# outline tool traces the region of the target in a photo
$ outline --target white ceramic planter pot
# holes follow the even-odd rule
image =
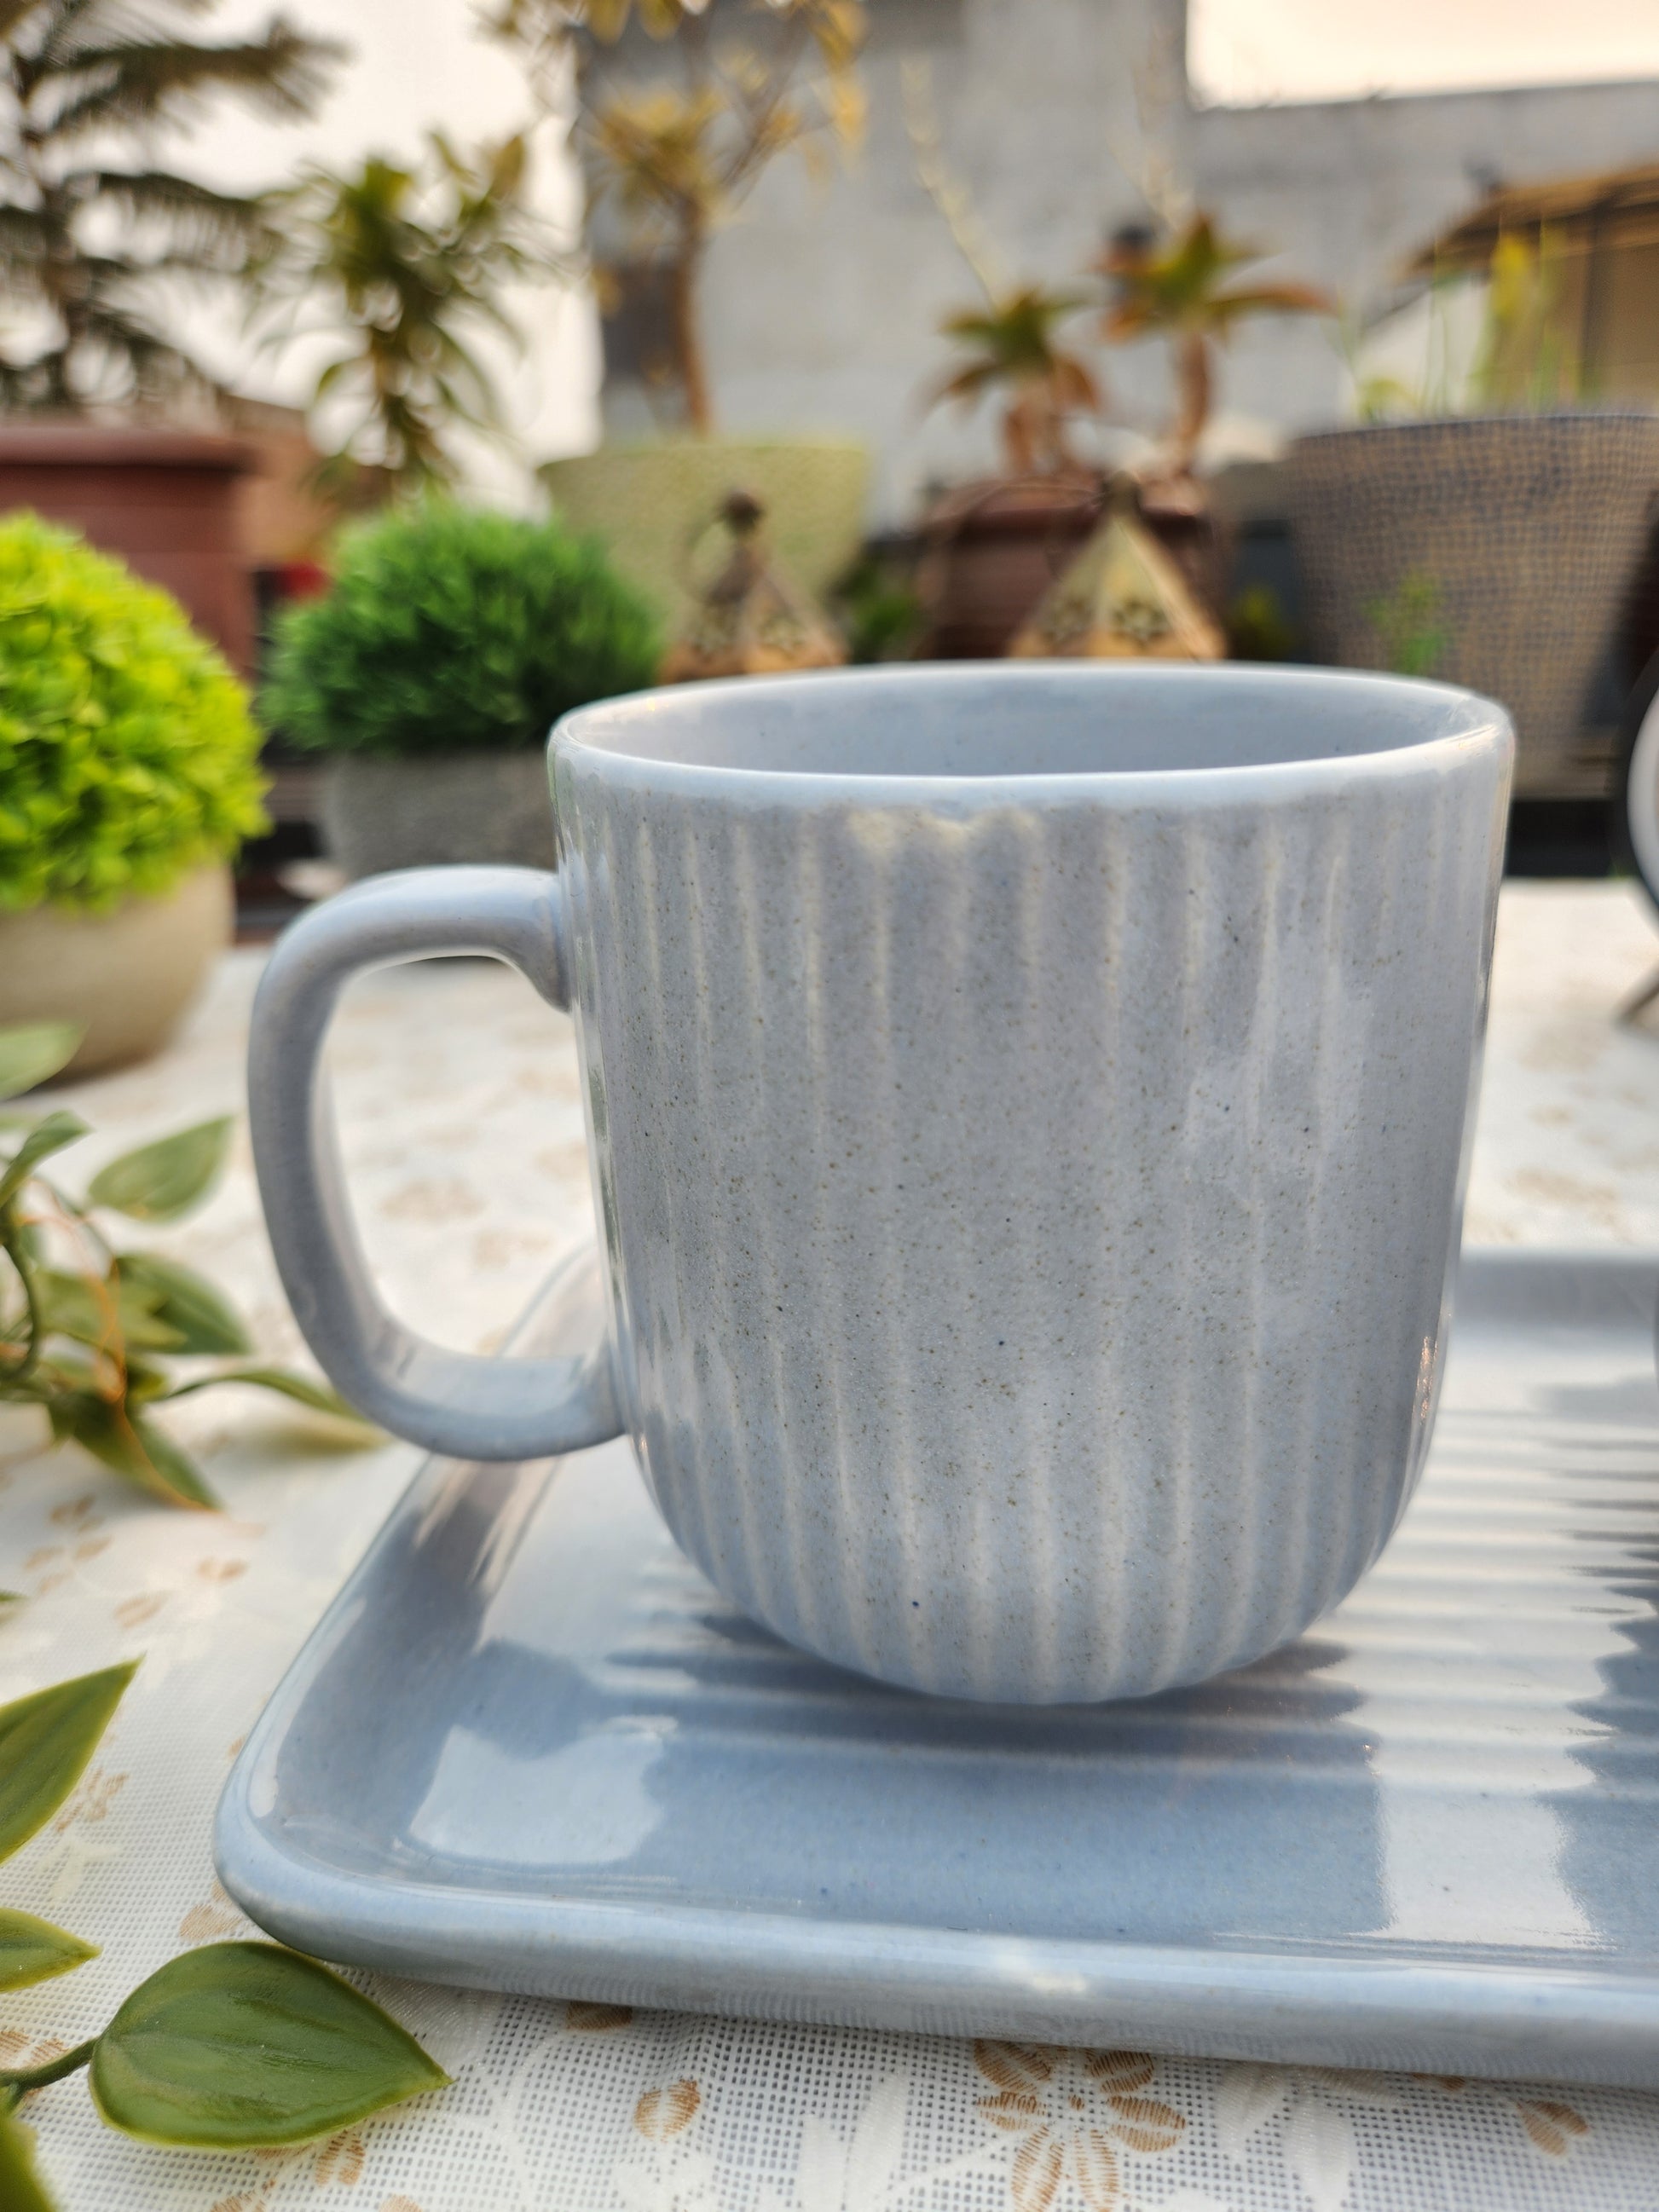
[[[544,751],[538,747],[527,750],[428,756],[403,759],[345,757],[331,762],[324,779],[320,804],[321,824],[328,855],[351,880],[409,866],[450,863],[511,864],[550,868],[556,857]]]
[[[233,934],[234,902],[229,869],[219,863],[192,872],[166,897],[131,899],[107,915],[83,915],[48,905],[0,917],[0,1025],[65,1019],[83,1027],[84,1038],[67,1072],[82,1076],[146,1057],[163,1046],[200,990],[215,960]]]

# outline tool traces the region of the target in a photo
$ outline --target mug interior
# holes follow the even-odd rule
[[[1275,668],[983,663],[842,672],[684,685],[602,703],[566,716],[553,734],[556,749],[583,748],[629,759],[728,771],[871,777],[1043,777],[1256,768],[1395,752],[1504,727],[1502,710],[1468,691],[1381,676]]]

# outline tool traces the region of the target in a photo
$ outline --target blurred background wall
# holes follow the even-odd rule
[[[1069,281],[1118,225],[1146,219],[1149,196],[1184,195],[1341,299],[1357,331],[1398,305],[1411,257],[1498,186],[1659,159],[1659,9],[1642,0],[872,0],[867,143],[850,166],[816,179],[793,156],[774,164],[738,220],[715,239],[704,284],[704,320],[723,429],[853,434],[872,446],[872,522],[896,521],[930,483],[971,474],[994,459],[993,421],[925,406],[942,366],[939,317],[975,300],[975,281],[916,173],[915,122],[931,116],[941,160],[965,189],[990,252],[1020,281]],[[338,0],[295,12],[307,27],[346,38],[355,52],[313,121],[275,125],[225,108],[195,131],[189,155],[198,173],[239,188],[279,181],[307,157],[343,166],[374,149],[407,156],[433,125],[470,143],[532,122],[532,103],[520,61],[481,35],[470,0]],[[462,436],[471,489],[512,507],[536,504],[535,462],[653,424],[653,398],[638,369],[650,352],[649,307],[636,301],[603,332],[586,291],[542,282],[511,296],[524,347],[489,340],[517,452]],[[1267,453],[1279,436],[1342,415],[1348,372],[1328,325],[1275,319],[1244,327],[1231,349],[1211,459]],[[258,356],[232,318],[181,294],[178,313],[206,351],[248,392],[292,404],[309,383],[307,349]],[[580,185],[555,124],[537,124],[536,201],[562,234],[574,238]],[[1111,396],[1123,420],[1156,422],[1168,398],[1160,349],[1114,352]],[[230,0],[215,14],[216,36],[263,19],[266,0]],[[640,40],[641,64],[659,70],[663,52]],[[747,0],[711,0],[716,11],[741,13]]]

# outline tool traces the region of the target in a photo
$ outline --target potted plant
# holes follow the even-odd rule
[[[710,246],[779,154],[793,148],[811,160],[858,143],[864,108],[856,70],[866,26],[859,0],[773,0],[750,13],[742,32],[690,0],[505,0],[495,27],[526,57],[550,106],[564,114],[574,94],[574,141],[587,179],[590,220],[611,238],[589,258],[610,337],[628,323],[641,328],[639,366],[653,407],[672,426],[665,438],[604,446],[596,454],[550,463],[543,473],[556,505],[580,527],[598,531],[620,565],[678,629],[691,614],[695,589],[685,575],[687,541],[734,489],[750,490],[767,509],[778,558],[810,593],[824,593],[857,551],[862,525],[868,455],[858,442],[829,437],[721,437],[702,313],[702,284]]]
[[[1101,474],[1080,462],[1071,445],[1068,425],[1076,412],[1097,410],[1100,395],[1089,366],[1060,341],[1060,326],[1085,304],[1082,295],[1028,285],[988,294],[984,307],[953,313],[940,327],[963,353],[933,396],[971,406],[985,397],[1000,396],[1004,474],[958,488],[935,503],[927,517],[921,587],[932,616],[926,652],[930,659],[985,658],[998,655],[1090,535],[1103,509]]]
[[[1207,494],[1196,472],[1201,443],[1211,418],[1216,386],[1216,356],[1240,321],[1262,314],[1291,315],[1330,313],[1332,303],[1324,293],[1298,282],[1257,278],[1238,281],[1235,273],[1261,258],[1257,250],[1222,235],[1212,216],[1200,210],[1160,233],[1139,225],[1120,230],[1097,266],[1109,289],[1100,333],[1109,344],[1161,337],[1171,349],[1176,408],[1152,459],[1138,470],[1136,506],[1139,517],[1181,568],[1188,583],[1212,614],[1221,611],[1222,563]]]
[[[969,409],[988,399],[1000,404],[1001,473],[955,488],[933,502],[925,520],[918,587],[928,619],[922,653],[939,659],[1000,655],[1089,537],[1103,508],[1101,471],[1080,459],[1073,443],[1075,418],[1099,412],[1102,396],[1091,368],[1064,338],[1065,327],[1089,304],[1086,292],[1016,281],[1005,276],[982,234],[965,189],[947,168],[933,109],[917,81],[907,88],[907,121],[919,180],[938,209],[982,295],[979,304],[949,313],[939,327],[959,355],[928,396],[932,405],[949,401]]]
[[[236,530],[237,479],[252,463],[246,445],[203,430],[225,392],[220,380],[178,335],[178,282],[222,290],[239,282],[266,228],[262,198],[216,189],[165,163],[165,141],[214,99],[232,98],[279,117],[302,118],[313,110],[343,47],[303,33],[281,17],[221,42],[198,35],[202,9],[185,0],[23,0],[4,9],[0,76],[0,289],[14,310],[0,346],[0,401],[10,418],[0,432],[0,509],[26,505],[77,528],[173,593],[240,670],[252,662],[253,598]]]
[[[70,1067],[83,1073],[155,1051],[173,1028],[229,934],[233,902],[227,861],[242,839],[265,828],[256,760],[258,740],[242,690],[217,652],[190,628],[175,601],[66,532],[24,513],[0,520],[0,1024],[68,1021],[84,1032]]]
[[[521,132],[466,153],[434,131],[419,161],[404,162],[374,153],[348,173],[309,164],[290,187],[267,196],[265,239],[250,266],[251,311],[269,349],[287,349],[296,337],[326,338],[312,390],[312,410],[329,410],[336,432],[317,475],[339,504],[356,509],[455,485],[460,471],[453,439],[457,430],[500,436],[499,398],[488,364],[475,348],[478,331],[520,337],[501,300],[503,286],[552,265],[529,200],[529,149]]]
[[[1398,380],[1361,386],[1369,421],[1298,440],[1286,472],[1310,641],[1317,658],[1351,667],[1382,665],[1398,607],[1413,594],[1432,593],[1438,642],[1432,673],[1501,699],[1517,724],[1516,797],[1599,794],[1607,772],[1591,729],[1596,678],[1615,648],[1627,592],[1648,536],[1659,483],[1659,416],[1586,405],[1583,378],[1563,321],[1548,240],[1501,236],[1490,255],[1480,333],[1467,376],[1437,378],[1438,389],[1414,393]]]
[[[541,523],[432,501],[395,511],[343,534],[330,590],[278,617],[262,711],[291,745],[329,757],[320,805],[327,851],[349,878],[441,860],[552,865],[552,831],[543,752],[551,724],[570,707],[652,684],[661,653],[659,630],[648,606],[616,575],[601,548],[555,523]]]

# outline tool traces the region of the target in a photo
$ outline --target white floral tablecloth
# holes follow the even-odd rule
[[[455,2076],[453,2088],[302,2151],[236,2158],[153,2151],[105,2130],[76,2075],[30,2100],[45,2166],[67,2212],[1419,2212],[1659,2207],[1659,2096],[1249,2066],[775,2026],[465,1994],[360,1976]],[[172,1513],[143,1502],[74,1452],[42,1457],[22,1416],[0,1419],[0,1583],[27,1594],[0,1626],[0,1696],[143,1653],[145,1663],[76,1797],[1,1876],[5,1902],[50,1915],[104,1947],[92,1965],[0,2006],[0,2058],[14,2065],[94,2032],[133,1984],[180,1948],[251,1930],[212,1880],[210,1814],[229,1763],[282,1670],[408,1477],[415,1455],[401,1447],[319,1454],[293,1419],[247,1393],[226,1392],[179,1409],[228,1506],[222,1516]],[[483,963],[404,969],[359,984],[337,1033],[336,1085],[365,1237],[401,1311],[428,1332],[477,1349],[495,1344],[555,1258],[590,1233],[580,1098],[568,1030],[514,977]],[[1614,1029],[1610,1010],[1659,958],[1659,931],[1626,889],[1534,885],[1507,890],[1468,1232],[1481,1242],[1659,1244],[1659,1037]],[[100,1133],[65,1162],[65,1179],[144,1137],[240,1104],[246,1017],[261,955],[228,959],[185,1036],[161,1061],[67,1093]],[[265,1250],[244,1143],[222,1193],[167,1241],[240,1297],[267,1352],[300,1353]]]

